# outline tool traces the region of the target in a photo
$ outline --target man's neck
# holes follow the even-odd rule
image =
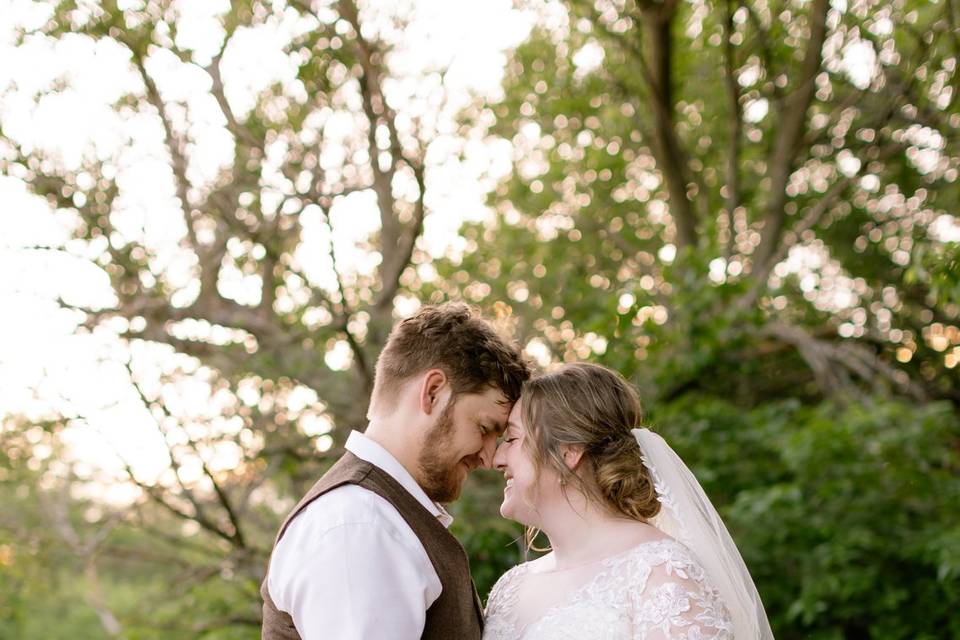
[[[418,484],[422,485],[419,475],[418,453],[413,434],[406,433],[395,424],[381,419],[372,418],[363,434],[369,439],[379,445],[398,461]]]

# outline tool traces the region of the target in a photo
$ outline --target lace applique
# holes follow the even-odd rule
[[[691,542],[689,531],[679,525],[682,521],[680,511],[669,486],[661,478],[654,465],[650,463],[641,446],[641,459],[651,476],[657,496],[662,508],[668,510],[672,518],[658,521],[657,526],[665,533],[678,540],[683,544],[689,546]]]
[[[645,543],[603,561],[599,572],[557,602],[523,629],[517,629],[515,611],[518,605],[518,591],[530,567],[529,562],[515,567],[502,576],[494,587],[488,600],[484,640],[673,640],[733,640],[732,623],[714,588],[707,581],[703,570],[683,544],[668,539]]]

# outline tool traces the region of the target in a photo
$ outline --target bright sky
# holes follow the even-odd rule
[[[113,297],[105,274],[90,261],[102,250],[69,240],[70,218],[53,214],[46,203],[30,195],[21,180],[0,175],[0,310],[0,416],[18,413],[37,418],[57,409],[88,418],[69,429],[65,438],[78,458],[112,473],[120,471],[114,451],[126,458],[146,481],[159,477],[167,466],[166,449],[152,417],[145,413],[122,365],[128,351],[108,328],[86,335],[74,335],[77,315],[58,309],[57,296],[83,306],[110,306]],[[189,282],[188,270],[176,245],[184,230],[174,209],[172,186],[154,178],[165,171],[161,132],[154,116],[121,116],[108,105],[141,83],[115,44],[70,35],[55,43],[38,37],[15,49],[12,42],[15,25],[41,25],[48,13],[43,4],[26,0],[0,0],[0,123],[22,146],[42,149],[67,167],[75,167],[86,153],[110,159],[124,192],[118,230],[154,249],[169,272]],[[527,35],[532,17],[513,10],[511,0],[420,0],[410,3],[381,0],[372,4],[382,9],[401,11],[410,4],[417,8],[410,26],[398,36],[397,77],[390,97],[427,113],[428,108],[414,102],[423,70],[450,66],[447,81],[452,101],[440,118],[447,121],[474,91],[492,97],[498,93],[507,51]],[[482,217],[486,211],[483,201],[493,179],[509,170],[509,148],[473,142],[463,163],[443,158],[451,147],[441,137],[430,152],[439,160],[428,176],[428,210],[423,245],[436,255],[459,248],[456,231],[463,219]],[[232,155],[231,143],[203,91],[208,78],[199,69],[186,69],[162,50],[147,63],[166,99],[187,101],[198,147],[191,157],[190,177],[196,184],[209,180]],[[273,82],[291,80],[290,64],[280,51],[286,39],[310,23],[285,20],[269,27],[239,33],[224,58],[224,80],[231,105],[239,114],[250,108],[255,93]],[[376,266],[355,244],[379,224],[372,193],[358,193],[340,200],[332,213],[335,252],[340,266],[362,272]],[[228,2],[186,2],[177,44],[203,58],[212,56],[223,39],[215,17]],[[168,396],[180,399],[184,413],[216,422],[218,401],[201,369]],[[301,253],[305,271],[319,284],[333,287],[328,264],[309,257],[327,255],[328,231],[305,215],[305,248]],[[187,359],[173,358],[165,347],[142,346],[132,360],[146,383],[178,367],[193,367]],[[324,422],[308,411],[316,396],[303,389],[291,402],[302,407],[304,429],[322,430]],[[223,286],[239,299],[259,289],[237,271]],[[327,135],[348,135],[354,123],[343,113],[324,130]],[[228,468],[239,454],[227,445],[213,459]],[[34,96],[48,91],[55,82],[68,88],[33,107]],[[66,247],[67,253],[29,249],[37,246]],[[223,421],[216,428],[234,432],[237,426]],[[112,498],[122,499],[128,492],[118,485]]]

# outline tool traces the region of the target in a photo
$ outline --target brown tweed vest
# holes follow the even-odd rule
[[[356,484],[383,497],[393,505],[409,525],[422,544],[436,571],[442,586],[442,592],[438,598],[427,610],[424,630],[421,638],[441,640],[480,640],[483,626],[482,608],[471,577],[467,555],[460,544],[433,515],[388,474],[379,468],[347,452],[330,468],[301,500],[284,522],[277,537],[277,543],[281,539],[290,523],[312,502],[330,490],[346,484]],[[264,601],[262,631],[263,640],[301,640],[289,614],[278,610],[270,596],[265,578],[260,591]]]

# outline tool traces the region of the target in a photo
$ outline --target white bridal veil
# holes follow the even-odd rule
[[[659,514],[650,521],[652,525],[686,545],[697,557],[731,614],[736,640],[773,640],[773,636],[758,592],[735,544],[715,509],[691,471],[660,436],[646,429],[633,429],[633,433],[640,447],[644,463],[650,472],[662,507]]]

